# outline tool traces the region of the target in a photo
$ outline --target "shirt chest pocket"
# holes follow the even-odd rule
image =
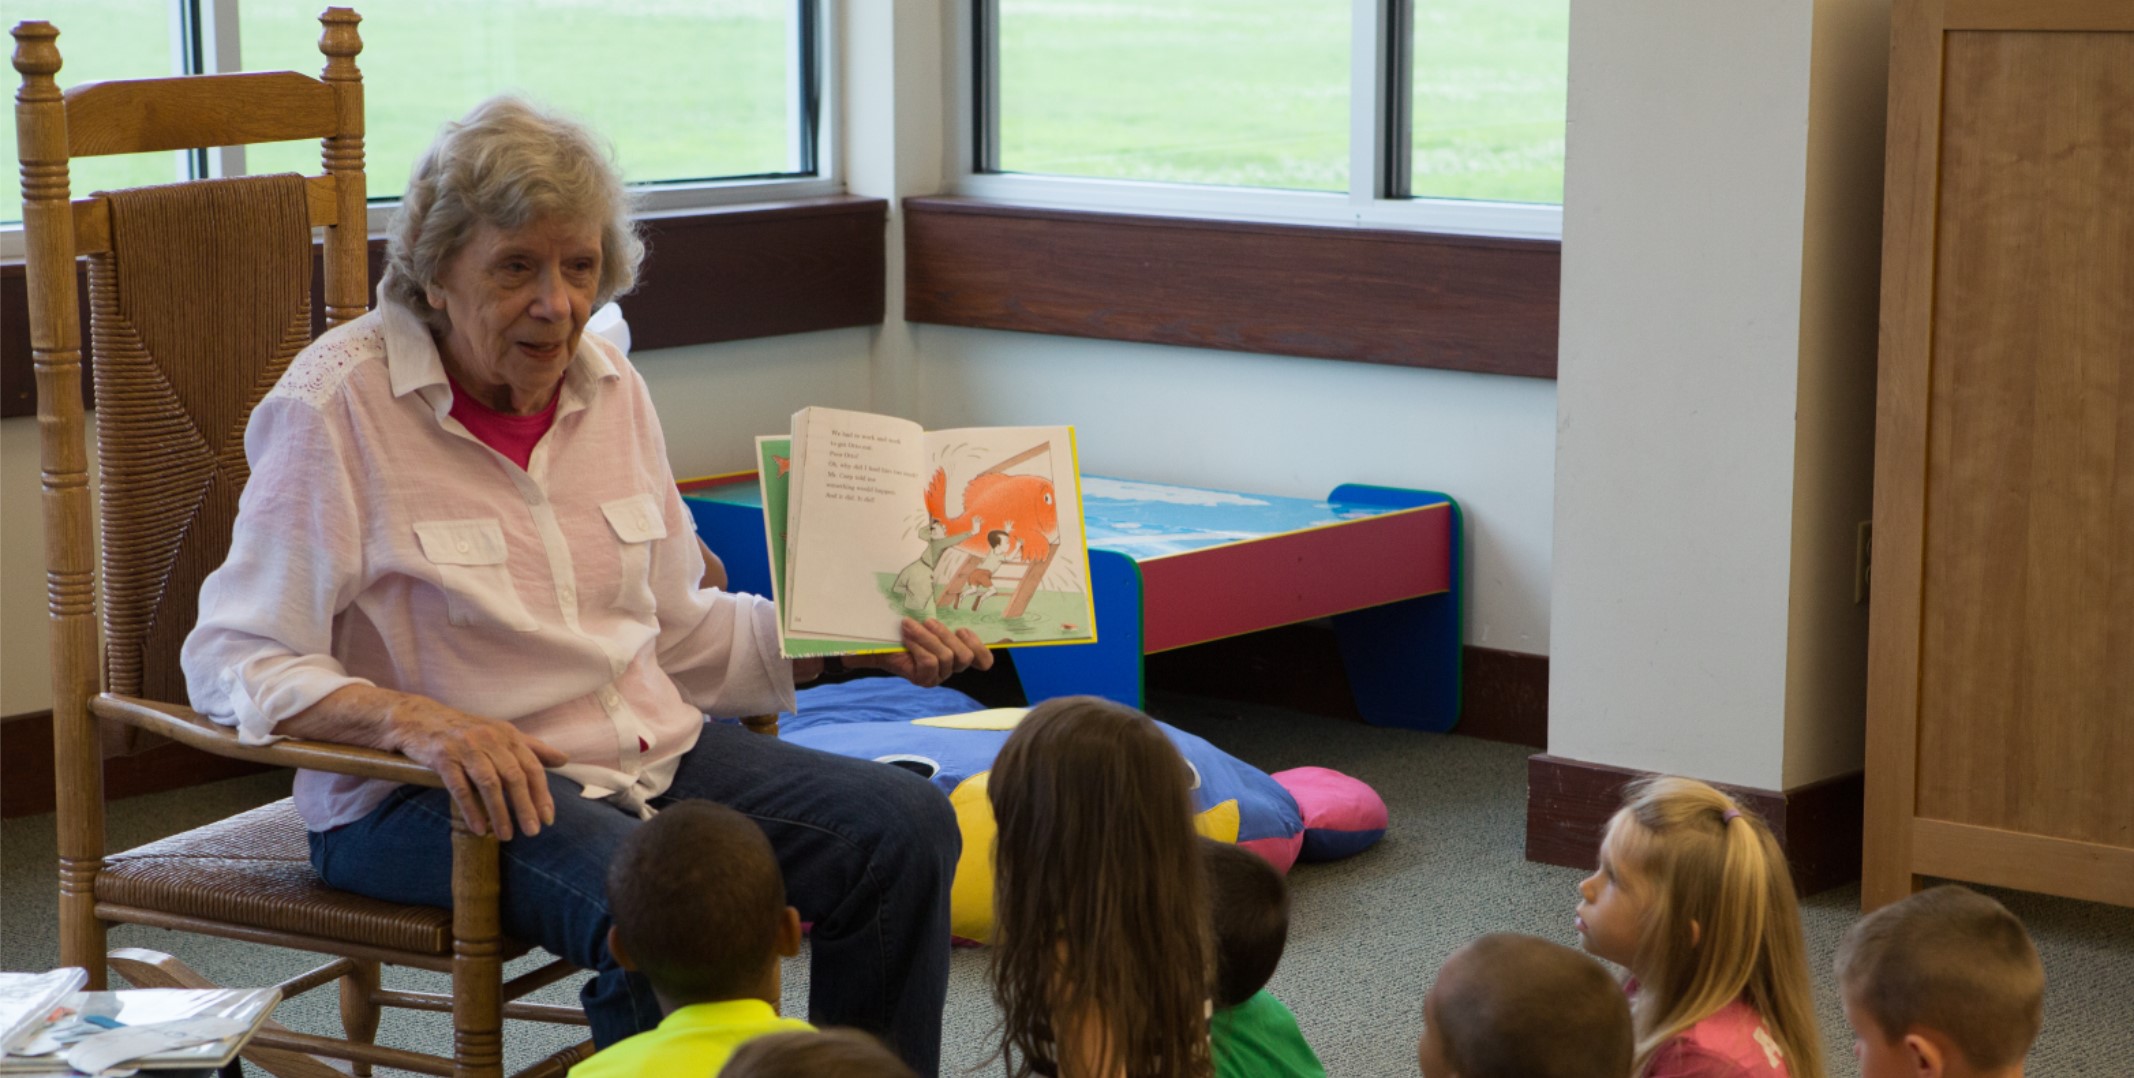
[[[540,626],[519,596],[507,563],[507,549],[498,519],[477,519],[417,522],[413,525],[426,560],[438,570],[447,600],[450,623],[455,626],[521,632],[536,631]]]
[[[653,616],[657,610],[650,578],[652,546],[656,540],[664,539],[668,533],[660,503],[649,494],[639,494],[601,504],[601,508],[619,544],[619,581],[615,604],[617,609],[637,616]]]

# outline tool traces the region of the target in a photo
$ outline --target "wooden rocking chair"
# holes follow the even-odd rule
[[[55,727],[62,962],[88,968],[93,988],[105,986],[107,925],[133,923],[297,948],[333,959],[281,985],[285,997],[339,981],[345,1041],[269,1027],[254,1040],[245,1057],[272,1074],[308,1077],[344,1073],[315,1057],[348,1061],[357,1075],[378,1064],[435,1075],[501,1075],[503,1017],[584,1025],[579,1008],[525,1003],[519,998],[574,971],[560,960],[504,983],[503,962],[528,950],[499,933],[497,841],[453,819],[452,909],[404,907],[330,890],[311,871],[303,825],[287,800],[131,851],[106,854],[99,726],[126,739],[143,730],[226,757],[439,787],[436,774],[401,755],[295,739],[254,747],[188,709],[177,652],[194,621],[199,583],[224,557],[246,468],[241,437],[250,411],[311,336],[312,227],[324,226],[324,323],[336,326],[366,313],[368,289],[359,16],[339,7],[322,14],[323,80],[288,72],[143,79],[58,88],[58,32],[47,22],[14,27],[31,333],[38,391]],[[324,176],[212,180],[69,200],[70,157],[323,138]],[[94,573],[76,284],[76,257],[90,256],[104,573]],[[452,1013],[455,1039],[449,1058],[375,1045],[381,1005]],[[198,975],[155,952],[119,951],[108,960],[137,985],[198,987]],[[381,962],[450,973],[450,995],[383,990]],[[558,1075],[591,1051],[587,1041],[551,1056],[524,1073]]]

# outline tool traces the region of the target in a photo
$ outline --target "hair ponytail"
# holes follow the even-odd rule
[[[1633,785],[1609,832],[1616,856],[1650,881],[1654,896],[1638,949],[1639,994],[1633,1008],[1638,1036],[1634,1073],[1643,1073],[1661,1047],[1739,998],[1755,1009],[1784,1054],[1791,1078],[1824,1078],[1797,902],[1783,854],[1765,822],[1713,787],[1694,780],[1662,775]]]

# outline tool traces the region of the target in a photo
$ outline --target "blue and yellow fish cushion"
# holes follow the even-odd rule
[[[988,710],[964,693],[945,688],[921,688],[894,678],[870,678],[802,690],[799,711],[781,716],[781,737],[793,743],[834,753],[905,767],[929,779],[951,799],[964,843],[951,898],[952,931],[959,937],[982,942],[990,937],[992,908],[991,861],[994,827],[986,784],[994,759],[1025,709]],[[1194,771],[1197,824],[1205,835],[1250,847],[1286,872],[1306,842],[1306,815],[1295,796],[1276,778],[1220,750],[1202,738],[1158,722]],[[1382,808],[1376,835],[1358,835],[1341,845],[1345,855],[1367,846],[1383,832]],[[1368,800],[1377,800],[1367,785],[1348,779]]]

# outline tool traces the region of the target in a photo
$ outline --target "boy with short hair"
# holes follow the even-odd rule
[[[1260,856],[1241,847],[1204,838],[1201,842],[1212,904],[1211,923],[1217,960],[1217,988],[1210,1028],[1216,1078],[1324,1078],[1326,1071],[1303,1036],[1292,1013],[1266,989],[1287,944],[1288,896],[1282,875]]]
[[[1633,1058],[1634,1036],[1629,1006],[1619,983],[1595,959],[1565,946],[1531,936],[1502,933],[1483,936],[1453,953],[1440,969],[1423,1002],[1425,1030],[1417,1048],[1423,1078],[1628,1078]]]
[[[607,944],[618,964],[646,976],[666,1017],[658,1027],[612,1045],[572,1069],[571,1078],[617,1078],[645,1074],[716,1074],[739,1044],[756,1036],[814,1028],[803,1020],[780,1018],[781,958],[798,954],[801,932],[798,912],[787,904],[781,873],[768,839],[753,821],[726,806],[699,800],[676,803],[633,831],[610,864],[606,881],[611,918]]]
[[[1848,1021],[1857,1033],[1855,1048],[1865,1078],[2016,1078],[2042,1023],[2044,972],[2032,941],[2020,922],[1997,901],[1962,886],[1944,885],[1911,896],[1866,916],[1848,931],[1836,954],[1836,968]]]

